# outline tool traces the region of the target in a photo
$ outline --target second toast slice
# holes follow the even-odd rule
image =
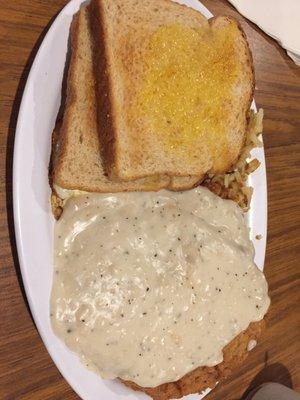
[[[90,192],[115,192],[141,190],[145,191],[152,190],[158,190],[169,185],[170,179],[166,176],[150,176],[146,178],[128,182],[113,181],[107,177],[103,163],[101,138],[98,134],[96,111],[95,82],[93,71],[91,39],[88,16],[86,8],[82,8],[74,17],[71,28],[71,55],[68,73],[66,101],[62,124],[56,128],[53,134],[52,163],[52,185],[59,196],[62,192],[68,194],[74,190],[78,190]]]

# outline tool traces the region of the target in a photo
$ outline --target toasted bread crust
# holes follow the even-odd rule
[[[53,131],[52,138],[52,150],[51,157],[52,163],[50,172],[52,184],[58,180],[59,180],[58,174],[62,167],[62,163],[66,155],[68,140],[67,130],[68,128],[70,118],[70,114],[65,112],[64,114],[63,121],[56,125]],[[66,91],[65,99],[65,104],[61,106],[66,110],[69,109],[76,99],[76,93],[73,84],[75,72],[75,64],[74,59],[75,47],[78,40],[79,31],[78,27],[79,23],[79,13],[76,13],[73,18],[70,29],[70,36],[69,43],[71,47],[71,57],[68,67]]]
[[[108,47],[104,45],[106,32],[105,31],[105,27],[100,23],[103,11],[100,3],[98,8],[97,3],[92,1],[88,7],[92,36],[92,43],[94,51],[93,60],[94,74],[96,78],[97,117],[98,121],[98,126],[102,127],[101,135],[103,142],[103,156],[106,172],[109,173],[108,166],[112,165],[116,146],[115,137],[109,133],[116,129],[116,117],[113,110],[112,104],[113,100],[112,96],[112,92],[109,88],[112,86],[111,77],[108,73]],[[93,40],[96,37],[100,38],[99,42],[94,40]]]
[[[127,386],[135,390],[144,392],[150,396],[155,400],[165,400],[181,398],[183,396],[194,393],[199,393],[208,388],[214,388],[216,384],[231,374],[231,372],[245,360],[248,354],[247,346],[250,340],[257,340],[261,333],[265,325],[264,319],[260,321],[249,324],[249,328],[240,334],[224,348],[223,355],[223,362],[213,367],[200,367],[189,373],[176,382],[169,382],[153,388],[144,388],[139,386],[133,382],[121,380]]]

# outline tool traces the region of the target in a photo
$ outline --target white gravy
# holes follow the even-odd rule
[[[55,269],[51,301],[51,318],[54,331],[70,348],[81,356],[87,366],[95,370],[104,378],[120,378],[133,381],[144,387],[153,387],[166,382],[175,381],[199,366],[214,366],[222,361],[222,349],[253,321],[261,320],[269,307],[268,287],[264,275],[254,264],[254,250],[242,212],[233,201],[223,200],[206,189],[200,187],[183,193],[164,191],[150,193],[89,194],[71,198],[67,201],[62,215],[55,227],[54,263]]]

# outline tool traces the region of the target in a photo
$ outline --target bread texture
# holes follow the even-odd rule
[[[106,0],[92,0],[89,7],[94,44],[98,51],[95,61],[99,118],[103,127],[103,148],[105,161],[110,176],[125,180],[140,178],[155,174],[183,177],[187,183],[187,176],[199,177],[198,181],[207,173],[221,173],[227,171],[237,159],[244,143],[250,105],[253,93],[254,81],[251,53],[245,36],[237,21],[227,17],[217,17],[209,21],[197,11],[168,0],[117,0],[113,2]]]
[[[67,189],[73,189],[94,192],[112,192],[142,190],[157,190],[168,186],[170,177],[160,175],[150,176],[146,178],[128,182],[113,181],[108,178],[103,164],[101,136],[98,132],[96,110],[95,81],[93,71],[91,39],[86,8],[82,8],[74,17],[71,27],[71,55],[68,73],[66,101],[62,123],[57,125],[53,133],[51,179],[52,185]]]
[[[130,381],[121,381],[127,386],[135,390],[142,391],[146,393],[155,400],[163,400],[176,399],[194,393],[199,393],[208,388],[214,388],[216,384],[231,374],[233,370],[239,366],[246,358],[249,352],[247,348],[250,340],[257,340],[259,337],[265,325],[265,320],[249,324],[249,328],[240,334],[223,349],[223,362],[213,367],[199,367],[186,375],[176,382],[169,382],[153,388],[143,388]]]

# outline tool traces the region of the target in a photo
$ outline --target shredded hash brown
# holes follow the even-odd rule
[[[256,159],[250,160],[251,154],[251,150],[257,147],[262,147],[262,142],[258,136],[262,133],[263,127],[263,111],[261,108],[258,113],[251,112],[246,135],[246,140],[245,145],[237,162],[230,172],[219,175],[210,176],[202,183],[220,197],[230,199],[236,202],[244,211],[248,211],[250,204],[253,191],[252,187],[247,186],[247,181],[248,175],[256,170],[260,166],[260,162]]]

